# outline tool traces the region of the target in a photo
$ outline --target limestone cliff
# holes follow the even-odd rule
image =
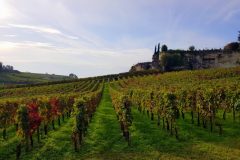
[[[187,50],[176,50],[160,51],[160,44],[158,44],[158,48],[155,47],[155,49],[154,53],[152,57],[152,62],[147,62],[139,63],[131,67],[130,71],[141,71],[155,69],[166,71],[173,70],[199,69],[215,68],[222,67],[231,67],[240,66],[240,44],[238,48],[233,49],[229,48],[229,46],[234,43],[230,43],[224,47],[224,49],[201,50],[195,50],[191,51]],[[166,63],[166,56],[169,57],[174,57],[173,55],[179,59],[178,61],[172,61],[170,66],[165,66],[170,63]]]

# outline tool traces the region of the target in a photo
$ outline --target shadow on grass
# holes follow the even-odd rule
[[[230,135],[219,136],[217,131],[211,133],[207,130],[197,126],[191,124],[190,119],[179,120],[178,124],[180,140],[176,140],[175,137],[169,136],[168,132],[157,126],[156,120],[152,121],[145,115],[140,114],[134,107],[133,112],[134,118],[132,130],[132,142],[135,151],[157,151],[162,154],[169,154],[174,155],[177,157],[181,157],[184,159],[203,159],[201,158],[210,159],[222,159],[231,158],[239,156],[239,149],[236,144],[233,150],[228,148],[232,145],[231,140],[235,139],[234,137],[230,137],[231,134],[237,136],[239,130],[236,128],[232,128],[228,131]],[[230,154],[226,155],[223,153],[230,152]],[[231,157],[227,156],[231,155]]]

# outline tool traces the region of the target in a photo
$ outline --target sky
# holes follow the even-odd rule
[[[197,49],[223,48],[225,44],[233,41],[237,41],[238,32],[240,29],[240,0],[131,0],[0,0],[0,59],[3,63],[13,65],[17,70],[29,72],[68,75],[73,72],[80,77],[85,77],[109,74],[114,74],[128,71],[132,65],[140,62],[151,61],[154,47],[157,43],[165,44],[172,49],[188,49],[192,44]]]

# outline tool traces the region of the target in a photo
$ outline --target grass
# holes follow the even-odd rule
[[[59,145],[65,146],[65,143],[70,143],[69,141],[71,133],[71,130],[68,129],[70,128],[72,121],[72,119],[65,119],[65,121],[59,126],[55,124],[55,131],[50,128],[51,126],[48,127],[48,131],[49,131],[47,136],[44,135],[42,130],[42,134],[41,138],[40,143],[37,143],[37,138],[35,133],[34,136],[34,148],[29,151],[30,152],[25,152],[24,148],[22,148],[22,152],[21,159],[42,159],[41,156],[47,156],[46,160],[50,158],[48,157],[54,156],[55,151],[54,146],[55,148]],[[0,139],[0,160],[5,159],[15,159],[15,152],[17,143],[19,142],[15,132],[15,129],[16,128],[12,127],[7,130],[7,140]],[[65,137],[65,138],[68,136],[67,140],[63,138]],[[58,154],[61,153],[59,150]],[[54,152],[50,153],[48,153],[52,151]]]
[[[227,119],[224,123],[224,133],[221,137],[218,134],[217,128],[215,128],[213,133],[209,133],[209,129],[204,129],[195,124],[191,124],[190,115],[186,114],[186,120],[179,119],[178,122],[179,134],[180,140],[176,140],[176,137],[170,136],[168,132],[157,126],[156,116],[153,122],[146,114],[141,114],[134,107],[132,110],[133,118],[133,123],[131,127],[131,146],[128,146],[122,136],[119,124],[117,120],[115,112],[112,105],[107,85],[104,90],[102,99],[98,108],[89,126],[87,134],[79,152],[74,152],[70,137],[73,122],[71,118],[55,131],[49,132],[48,136],[41,140],[41,144],[36,144],[34,149],[28,153],[22,154],[22,159],[55,159],[59,160],[66,159],[97,159],[101,160],[114,159],[169,159],[177,160],[194,159],[218,159],[222,160],[227,159],[231,160],[240,159],[240,136],[239,122],[233,123],[230,115],[227,116]],[[14,137],[9,137],[9,140],[5,142],[5,145],[0,144],[0,151],[1,155],[6,149],[6,147],[15,148]],[[15,153],[13,152],[9,152],[4,155],[8,155],[8,159],[14,159]]]
[[[7,140],[3,140],[2,138],[2,134],[1,133],[0,144],[0,159],[10,159],[12,155],[15,155],[15,150],[18,140],[15,133],[15,127],[11,127],[7,129]]]

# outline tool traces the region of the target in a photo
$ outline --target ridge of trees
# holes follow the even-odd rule
[[[16,70],[14,70],[14,67],[10,65],[3,65],[2,61],[1,63],[0,61],[0,72],[20,72]]]

